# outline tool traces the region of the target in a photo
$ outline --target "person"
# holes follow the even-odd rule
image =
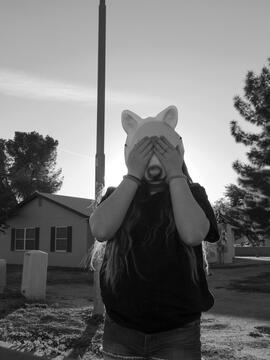
[[[103,259],[100,271],[100,286],[102,299],[106,308],[103,339],[103,354],[105,360],[113,359],[138,360],[197,360],[201,359],[200,323],[202,312],[210,309],[214,303],[214,298],[208,288],[204,269],[202,241],[215,242],[219,240],[219,234],[214,213],[203,186],[192,181],[183,157],[178,147],[173,146],[165,136],[142,137],[132,149],[126,162],[128,173],[118,187],[109,187],[90,218],[90,227],[99,247],[103,249]],[[166,174],[164,181],[152,183],[147,177],[147,167],[154,153],[159,160]],[[151,169],[154,174],[158,169]],[[98,251],[93,252],[93,259]]]

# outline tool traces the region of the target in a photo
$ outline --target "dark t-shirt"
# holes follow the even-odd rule
[[[133,246],[127,257],[127,271],[123,272],[117,283],[116,292],[112,291],[111,287],[106,285],[105,278],[105,266],[110,253],[109,242],[118,240],[108,240],[100,273],[100,281],[101,295],[108,315],[120,325],[147,333],[152,333],[170,330],[184,325],[200,317],[202,312],[210,309],[214,303],[214,299],[208,287],[204,269],[202,249],[202,244],[193,247],[196,256],[199,279],[199,284],[192,282],[189,258],[180,240],[176,229],[167,243],[165,239],[166,224],[159,226],[154,239],[146,244],[145,236],[152,223],[156,223],[159,210],[165,203],[165,196],[170,196],[168,189],[148,196],[143,206],[141,220],[131,232]],[[204,241],[215,242],[219,240],[219,234],[215,216],[206,194],[205,189],[197,183],[189,185],[193,196],[204,211],[210,222],[210,229]],[[105,200],[116,188],[109,187],[101,201]]]

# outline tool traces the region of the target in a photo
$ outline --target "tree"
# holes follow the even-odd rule
[[[255,75],[253,71],[248,72],[245,80],[244,95],[244,99],[239,96],[234,96],[234,106],[244,120],[257,126],[259,130],[258,134],[243,131],[236,121],[231,121],[231,133],[237,142],[249,147],[247,154],[249,164],[244,164],[237,160],[233,162],[233,168],[239,176],[237,180],[239,186],[231,184],[227,186],[225,194],[235,212],[239,214],[236,220],[239,227],[252,243],[256,243],[261,242],[262,238],[270,235],[270,134],[270,59],[268,59],[268,65],[264,67],[259,75]]]
[[[259,245],[261,239],[254,232],[252,221],[247,217],[245,213],[241,204],[241,197],[242,191],[235,185],[229,185],[231,192],[230,197],[224,197],[216,201],[213,207],[218,224],[219,223],[225,223],[229,224],[233,227],[235,240],[245,236],[253,246]]]
[[[3,145],[6,158],[5,163],[8,184],[18,200],[23,200],[25,199],[36,191],[52,193],[60,189],[63,180],[60,176],[62,170],[60,169],[56,170],[56,161],[58,141],[47,135],[45,138],[36,132],[32,132],[28,133],[24,132],[15,132],[14,140],[0,140]]]
[[[6,155],[4,151],[5,146],[3,140],[0,139],[0,232],[3,232],[6,228],[7,227],[6,222],[8,215],[9,212],[17,205],[17,201],[15,196],[10,186],[8,181],[7,168],[7,162]]]

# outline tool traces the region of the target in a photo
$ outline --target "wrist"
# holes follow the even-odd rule
[[[140,186],[141,184],[141,179],[136,176],[133,175],[129,173],[128,174],[123,176],[124,181],[126,179],[127,179],[133,182],[134,184],[135,182],[137,186]]]
[[[141,175],[134,171],[130,170],[129,169],[127,175],[130,175],[135,177],[140,180],[142,180],[143,175]]]
[[[174,174],[167,176],[166,181],[169,185],[171,182],[171,181],[175,181],[173,180],[180,181],[178,180],[183,181],[187,181],[187,176],[185,174],[181,173],[176,173],[178,174]]]
[[[172,170],[172,172],[168,172],[167,175],[167,177],[176,176],[180,175],[179,176],[185,175],[182,170],[178,170],[174,171],[176,170]]]

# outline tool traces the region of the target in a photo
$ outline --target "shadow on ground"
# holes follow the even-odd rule
[[[89,351],[92,353],[94,353],[100,357],[102,357],[102,339],[104,324],[104,320],[103,316],[97,315],[89,317],[85,331],[81,335],[73,344],[73,348],[72,350],[65,359],[81,359],[85,357]]]
[[[3,294],[0,294],[0,319],[1,319],[20,308],[24,305],[25,301],[25,299],[20,292],[20,290],[18,289],[7,288]]]

